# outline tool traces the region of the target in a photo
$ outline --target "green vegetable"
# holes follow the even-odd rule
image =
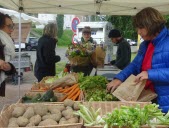
[[[54,97],[54,93],[53,90],[49,90],[44,94],[43,94],[41,98],[40,97],[39,101],[50,101],[50,99]]]
[[[57,102],[57,97],[56,96],[52,96],[54,97],[50,98],[50,102]]]
[[[81,109],[76,112],[75,113],[75,114],[80,116],[80,117],[84,119],[85,126],[89,126],[100,125],[104,124],[104,120],[99,116],[100,109],[96,110],[96,111],[91,107],[89,107],[89,108],[81,104],[79,104],[79,108]]]
[[[42,94],[38,93],[31,99],[32,102],[36,102],[40,99],[38,98],[41,98],[41,95]]]
[[[33,97],[27,96],[26,93],[24,97],[22,97],[23,102],[24,101],[33,99],[31,98]]]
[[[104,119],[106,123],[105,128],[107,127],[116,126],[121,127],[126,126],[128,128],[140,128],[141,125],[146,125],[144,124],[152,125],[150,121],[155,118],[157,118],[163,116],[163,114],[159,108],[158,110],[158,105],[154,104],[151,104],[147,105],[143,108],[140,107],[140,105],[134,106],[133,107],[129,106],[122,106],[122,107],[117,109],[116,107],[112,113],[108,113]]]

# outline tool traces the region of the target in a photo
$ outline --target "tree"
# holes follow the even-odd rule
[[[64,21],[64,15],[57,15],[56,22],[57,20],[58,32],[58,36],[59,38],[62,37],[63,33],[63,29]]]
[[[114,25],[116,29],[120,30],[123,36],[123,37],[132,39],[137,40],[137,33],[134,28],[132,24],[132,17],[130,16],[108,16],[107,18],[109,22],[110,22]]]

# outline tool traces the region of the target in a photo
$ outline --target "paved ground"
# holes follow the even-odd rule
[[[6,85],[6,96],[4,97],[0,97],[0,110],[2,109],[5,104],[9,104],[16,103],[19,99],[19,94],[20,96],[20,97],[24,95],[25,93],[31,89],[32,85],[32,82],[33,84],[36,80],[36,79],[33,74],[33,72],[25,72],[23,78],[23,82],[22,80],[20,86],[16,85],[13,84],[11,79],[8,79]],[[19,93],[20,91],[20,95]]]
[[[16,85],[13,84],[11,79],[9,79],[7,80],[6,89],[6,96],[2,98],[1,96],[0,99],[0,112],[5,104],[9,104],[16,103],[22,95],[23,96],[28,90],[29,92],[31,88],[33,83],[37,81],[35,77],[34,76],[33,72],[24,72],[23,77],[23,82],[22,80],[20,86]],[[56,48],[56,54],[61,56],[61,61],[67,61],[67,58],[65,56],[66,48],[58,47],[60,48]],[[36,51],[25,51],[21,53],[25,53],[25,52],[29,54],[30,56],[31,54],[31,61],[33,65],[34,65],[36,58]]]

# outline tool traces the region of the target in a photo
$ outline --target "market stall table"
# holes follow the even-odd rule
[[[121,70],[117,68],[113,67],[115,66],[110,65],[106,65],[102,68],[96,68],[96,73],[94,74],[99,75],[101,75],[106,77],[108,81],[111,81],[115,75],[119,73]]]

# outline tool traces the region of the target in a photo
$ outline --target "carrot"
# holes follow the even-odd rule
[[[70,95],[69,93],[67,98],[70,99],[81,89],[79,87],[74,90],[73,91]]]
[[[65,93],[67,93],[73,89],[77,87],[78,87],[77,83],[76,85],[71,86],[73,87],[68,88],[63,91]]]
[[[67,94],[68,96],[72,94],[78,87],[75,87],[71,89]]]
[[[82,98],[82,91],[80,89],[80,93],[78,97],[78,101],[80,101]]]
[[[65,95],[60,101],[61,102],[63,102],[68,96],[69,95]]]
[[[71,99],[75,101],[79,96],[81,92],[79,89],[78,91]]]

